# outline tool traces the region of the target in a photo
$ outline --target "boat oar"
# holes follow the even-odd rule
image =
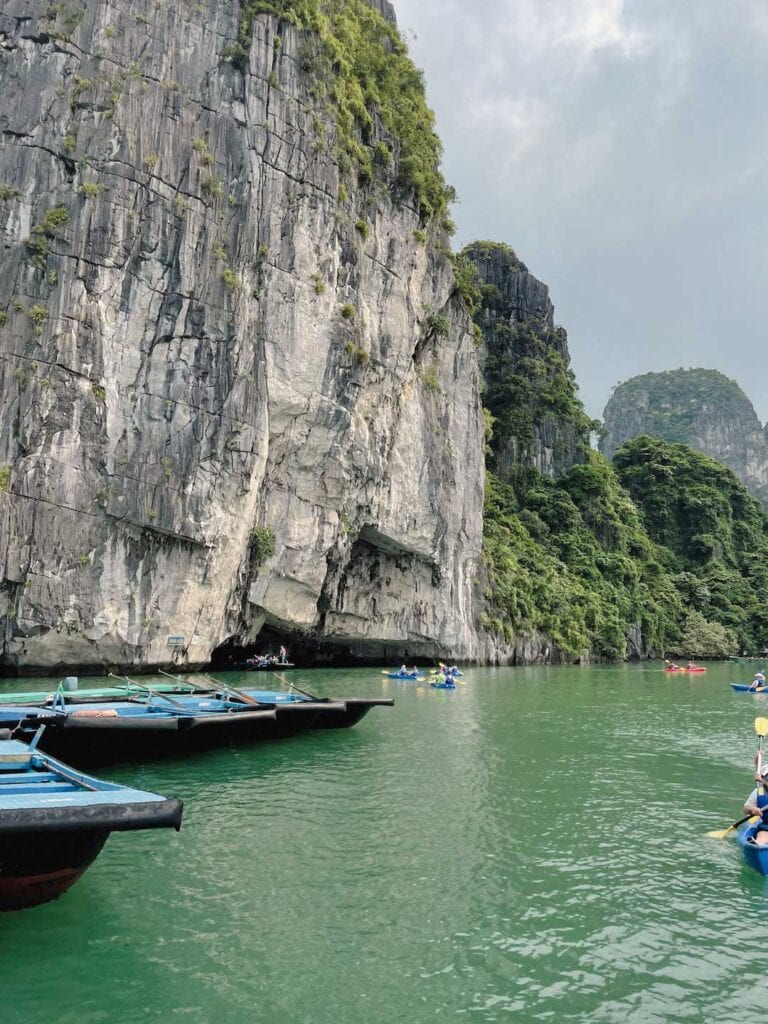
[[[130,685],[146,692],[149,698],[155,697],[165,701],[183,711],[188,712],[189,710],[184,705],[165,694],[161,694],[142,684],[128,677],[121,677],[109,673],[110,677],[115,678],[122,679]]]
[[[205,677],[218,687],[226,694],[230,694],[235,696],[240,700],[245,703],[261,707],[262,703],[245,692],[213,677],[205,673]]]
[[[316,702],[328,702],[329,698],[316,696],[302,689],[291,681],[287,680],[283,674],[273,672],[272,674],[285,686],[287,686],[289,690],[293,689],[300,693],[309,699]]]
[[[757,770],[759,775],[761,768],[762,745],[764,736],[768,733],[768,718],[761,717],[756,719],[754,725],[758,737]],[[748,814],[738,821],[722,830],[711,831],[707,833],[708,837],[719,839],[725,838],[733,831],[752,819],[752,815]]]
[[[262,703],[246,694],[242,691],[235,688],[206,674],[205,678],[209,679],[217,687],[225,693],[235,695],[241,702],[261,707]],[[186,679],[187,684],[195,687],[208,693],[211,687],[205,687],[199,684]],[[179,678],[159,669],[161,675],[176,680]]]

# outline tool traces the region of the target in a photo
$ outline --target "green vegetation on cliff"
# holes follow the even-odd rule
[[[666,549],[668,568],[689,612],[727,629],[729,653],[733,653],[734,642],[748,651],[763,647],[768,639],[768,608],[765,591],[765,570],[768,565],[768,516],[729,469],[686,446],[644,436],[624,444],[613,457],[619,480],[638,505],[651,538]]]
[[[484,550],[489,576],[489,625],[510,640],[517,634],[546,633],[566,656],[577,657],[587,652],[602,658],[624,658],[629,634],[640,625],[645,644],[664,650],[674,639],[681,610],[679,595],[660,561],[660,554],[645,532],[636,508],[618,483],[611,466],[598,453],[591,453],[585,464],[575,466],[558,481],[547,480],[534,470],[520,470],[513,483],[504,484],[489,472],[486,485]]]
[[[563,653],[571,657],[587,651],[608,659],[625,656],[627,635],[639,624],[644,647],[681,656],[714,657],[763,648],[768,638],[768,606],[765,599],[764,571],[768,561],[768,517],[728,469],[683,445],[642,437],[621,447],[612,466],[596,453],[556,481],[544,479],[534,471],[521,469],[509,485],[488,473],[484,547],[490,581],[488,625],[508,637],[538,631],[548,634]]]
[[[553,325],[549,303],[542,304],[540,291],[525,298],[525,280],[515,281],[510,275],[528,273],[509,247],[478,242],[464,251],[479,269],[481,299],[475,318],[486,344],[485,401],[490,427],[484,527],[484,553],[488,576],[486,625],[509,641],[537,633],[548,635],[564,657],[593,656],[613,659],[647,650],[696,657],[728,655],[739,646],[753,651],[768,641],[762,572],[768,563],[768,518],[729,469],[683,445],[642,437],[619,448],[613,464],[589,449],[589,431],[595,427],[583,410],[568,363],[565,334]],[[555,451],[566,442],[574,448],[569,461],[546,476],[531,466],[534,439]],[[733,385],[733,401],[742,393],[722,375],[704,373],[695,386],[722,395],[722,381]],[[664,376],[661,386],[676,395],[674,375]],[[675,429],[686,421],[682,410]]]
[[[610,431],[620,424],[626,415],[638,416],[642,422],[641,432],[673,443],[694,444],[694,423],[705,411],[727,410],[749,415],[757,422],[757,418],[749,400],[737,383],[718,371],[706,369],[681,369],[640,375],[617,385],[605,411],[606,425]],[[628,434],[617,437],[618,444],[628,439]]]
[[[439,167],[443,149],[434,127],[434,115],[426,103],[422,73],[413,64],[398,30],[364,0],[244,0],[238,52],[230,56],[246,59],[254,16],[264,13],[273,14],[299,28],[311,29],[303,53],[303,70],[312,76],[314,94],[332,110],[337,124],[339,155],[350,166],[355,166],[364,181],[394,168],[397,186],[414,194],[423,219],[442,215],[456,194],[446,184]],[[385,138],[378,138],[376,117],[385,130]]]
[[[508,324],[498,324],[495,329],[496,344],[489,348],[486,365],[487,386],[484,401],[495,420],[495,433],[500,447],[514,440],[518,451],[526,450],[534,440],[536,428],[548,417],[556,421],[558,434],[565,438],[576,438],[576,445],[585,451],[589,443],[589,431],[597,426],[586,414],[576,394],[575,378],[560,352],[549,343],[546,338],[526,324],[512,327]]]

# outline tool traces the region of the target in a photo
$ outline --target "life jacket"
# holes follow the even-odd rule
[[[758,785],[758,793],[756,803],[761,812],[761,820],[760,824],[762,828],[768,828],[768,793],[766,793],[765,785]]]

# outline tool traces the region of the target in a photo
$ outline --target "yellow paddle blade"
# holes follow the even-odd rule
[[[712,831],[706,833],[707,837],[718,839],[726,838],[738,825],[734,824],[722,830]],[[748,820],[750,825],[755,824],[758,820],[757,816],[753,816]]]
[[[754,725],[757,735],[764,738],[768,733],[768,718],[761,717],[756,719]]]

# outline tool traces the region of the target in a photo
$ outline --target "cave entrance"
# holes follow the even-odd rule
[[[245,669],[248,659],[260,656],[279,657],[281,645],[287,649],[287,661],[296,667],[307,668],[373,666],[398,666],[404,663],[421,667],[433,667],[437,665],[434,656],[414,649],[416,645],[403,642],[352,640],[330,640],[324,637],[282,631],[272,626],[266,626],[253,642],[245,644],[237,637],[231,637],[211,653],[211,668],[219,671]]]

